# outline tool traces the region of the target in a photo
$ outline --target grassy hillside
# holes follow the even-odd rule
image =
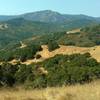
[[[91,46],[100,45],[100,25],[96,25],[98,26],[88,27],[86,27],[81,29],[80,32],[77,32],[73,34],[70,33],[70,34],[62,36],[58,41],[60,44],[69,45],[73,45],[87,47]]]
[[[13,65],[6,62],[3,62],[0,66],[0,86],[2,87],[6,87],[19,86],[23,85],[24,88],[41,88],[52,87],[75,84],[78,83],[82,84],[87,83],[100,78],[100,63],[98,63],[95,59],[91,57],[89,53],[84,53],[86,54],[82,54],[64,55],[57,55],[53,57],[38,63],[34,63],[30,65],[21,64],[20,61]],[[26,59],[20,58],[20,60],[24,61]],[[23,57],[30,57],[30,55],[26,56]],[[20,55],[18,55],[22,57],[24,56]],[[19,53],[21,53],[20,51]],[[27,54],[26,52],[25,54]],[[31,51],[30,52],[31,54]]]
[[[20,48],[22,44],[20,43],[20,39],[21,39],[23,38],[20,36],[17,41],[15,44],[15,42],[13,43],[9,43],[5,40],[6,41],[5,43],[6,47],[2,47],[4,48],[0,51],[0,57],[1,61],[7,61],[12,60],[17,58],[18,59],[22,58],[27,60],[32,58],[33,57],[34,59],[34,55],[37,53],[37,49],[34,54],[32,54],[34,51],[34,49],[32,50],[31,46],[32,47],[34,47],[35,44],[36,45],[38,46],[35,46],[36,47],[43,45],[48,45],[49,52],[50,51],[52,51],[60,47],[58,46],[61,45],[65,45],[69,46],[68,45],[84,47],[90,47],[100,45],[100,25],[96,25],[96,26],[87,27],[83,28],[82,27],[80,31],[76,32],[77,31],[72,31],[76,33],[60,32],[56,32],[49,34],[35,35],[33,37],[22,40],[22,43],[27,46],[24,48]],[[15,36],[16,38],[18,34],[18,36],[19,37],[20,34],[21,35],[23,35],[21,34],[13,33],[11,34]],[[90,52],[94,57],[94,53],[89,51],[87,52]],[[31,50],[33,51],[29,53],[26,51]],[[19,52],[21,52],[21,54],[19,57]],[[27,53],[26,54],[24,53],[23,52],[23,51]],[[14,24],[13,27],[15,27]],[[3,41],[2,38],[1,41]],[[1,30],[4,31],[6,30]],[[5,34],[8,36],[6,33]],[[93,49],[88,49],[91,50]],[[5,56],[8,55],[7,57]],[[70,32],[72,32],[71,30]],[[8,43],[8,45],[6,44]],[[11,21],[10,22],[11,24]],[[22,28],[22,25],[21,26]],[[4,45],[4,42],[3,43]]]
[[[0,92],[0,99],[3,100],[100,100],[100,81],[97,81],[93,82],[89,84],[81,85],[77,85],[79,84],[72,86],[68,86],[64,87],[66,86],[61,87],[49,88],[49,87],[45,89],[39,90],[35,89],[37,90],[25,90],[21,88],[7,89],[1,89]]]
[[[2,19],[2,15],[0,18],[5,21],[0,22],[0,100],[93,100],[100,100],[99,85],[100,81],[100,25],[96,24],[99,23],[98,18],[91,17],[83,15],[61,15],[60,13],[54,12],[48,10],[46,11],[38,12],[25,14],[18,16],[13,16],[11,17],[7,16]]]
[[[80,29],[75,29],[79,31],[74,30],[65,32],[55,32],[59,30],[58,26],[53,27],[54,23],[53,25],[47,23],[35,22],[27,21],[21,18],[22,19],[15,19],[8,21],[6,21],[6,23],[2,22],[0,26],[0,33],[1,37],[0,37],[2,42],[1,46],[5,46],[0,50],[0,86],[3,87],[8,87],[19,86],[23,85],[24,88],[40,88],[53,87],[66,85],[70,85],[79,83],[80,84],[84,84],[100,78],[100,62],[97,62],[98,59],[100,59],[99,57],[100,51],[99,53],[100,37],[100,25],[96,25],[82,28]],[[42,62],[33,63],[29,65],[23,63],[29,61],[27,60],[32,60],[36,61],[42,58]],[[47,45],[48,51],[46,51],[43,55],[42,53],[44,52],[42,47],[43,45]],[[62,49],[61,45],[69,45],[72,47],[66,48],[68,47]],[[8,62],[12,62],[13,61],[17,61],[17,63],[13,64]],[[47,58],[43,58],[44,54]],[[79,47],[74,47],[76,46],[81,46]],[[51,32],[48,34],[46,33]],[[3,45],[8,45],[6,46]],[[83,48],[80,47],[85,47]]]

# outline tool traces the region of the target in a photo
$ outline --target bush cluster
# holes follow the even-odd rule
[[[23,62],[24,61],[28,60],[26,59],[30,59],[34,58],[35,55],[37,51],[41,51],[42,49],[40,45],[36,44],[32,43],[34,44],[31,44],[24,48],[18,48],[14,50],[9,50],[11,51],[8,50],[0,51],[0,61],[10,61],[14,59],[17,59]]]
[[[59,48],[59,46],[57,42],[50,40],[48,43],[48,50],[51,51],[55,50],[55,49]]]
[[[50,86],[50,87],[66,85],[69,85],[78,83],[83,84],[87,82],[91,82],[92,80],[99,79],[100,77],[100,63],[98,63],[95,59],[91,58],[90,54],[88,53],[84,54],[80,54],[66,55],[57,55],[54,57],[44,61],[40,63],[28,65],[23,65],[19,63],[15,65],[10,65],[12,64],[5,63],[1,65],[0,66],[0,86],[7,86],[22,85],[29,88],[42,88]]]

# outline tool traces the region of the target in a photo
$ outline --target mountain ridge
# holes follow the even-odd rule
[[[44,11],[35,12],[33,13],[29,13],[21,15],[13,16],[9,17],[11,16],[1,16],[0,18],[4,20],[0,22],[0,47],[4,47],[3,46],[8,44],[8,43],[13,41],[16,42],[14,41],[19,41],[24,39],[29,38],[35,35],[40,35],[53,33],[58,32],[71,31],[69,30],[85,27],[83,26],[87,26],[94,25],[100,23],[100,22],[99,18],[96,18],[84,15],[80,14],[82,15],[74,15],[60,14],[60,13],[48,10],[44,10]]]
[[[81,19],[79,18],[84,19],[99,20],[100,22],[100,17],[94,17],[82,14],[74,14],[76,15],[72,14],[62,14],[58,12],[50,10],[42,10],[44,11],[39,11],[26,13],[18,15],[10,15],[12,16],[8,15],[10,16],[6,15],[8,16],[4,15],[0,15],[0,21],[5,21],[17,18],[23,18],[27,20],[35,21],[46,22],[64,22],[74,19],[72,20]]]

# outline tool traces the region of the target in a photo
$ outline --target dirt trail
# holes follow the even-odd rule
[[[21,45],[20,48],[24,48],[28,45],[25,44],[21,41],[20,42]]]
[[[68,31],[67,34],[75,33],[80,32],[80,29],[73,29],[75,30]]]
[[[60,48],[55,50],[51,52],[48,51],[48,47],[46,45],[42,45],[43,51],[42,51],[39,52],[37,53],[41,55],[43,59],[45,59],[55,56],[57,54],[72,54],[79,53],[83,54],[87,52],[89,52],[93,58],[97,59],[98,62],[100,62],[100,46],[90,47],[89,48],[83,47],[70,46],[66,46],[60,45]]]
[[[60,45],[60,48],[57,49],[51,52],[48,51],[48,49],[47,45],[42,45],[43,50],[39,52],[36,53],[41,55],[41,58],[39,59],[34,59],[28,60],[24,62],[20,62],[23,64],[29,65],[30,64],[34,62],[36,62],[34,63],[45,61],[43,60],[47,59],[51,57],[54,57],[55,55],[60,54],[68,55],[78,53],[83,54],[87,52],[89,52],[93,58],[95,58],[99,63],[100,61],[100,46],[91,47],[85,48],[87,47],[80,47],[72,46],[68,46]],[[8,63],[16,64],[17,60],[13,60]]]

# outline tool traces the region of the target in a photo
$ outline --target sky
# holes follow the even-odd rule
[[[51,10],[59,12],[63,14],[83,14],[96,17],[100,17],[100,0],[0,0],[0,15],[17,15],[25,13],[37,11],[44,10]]]

